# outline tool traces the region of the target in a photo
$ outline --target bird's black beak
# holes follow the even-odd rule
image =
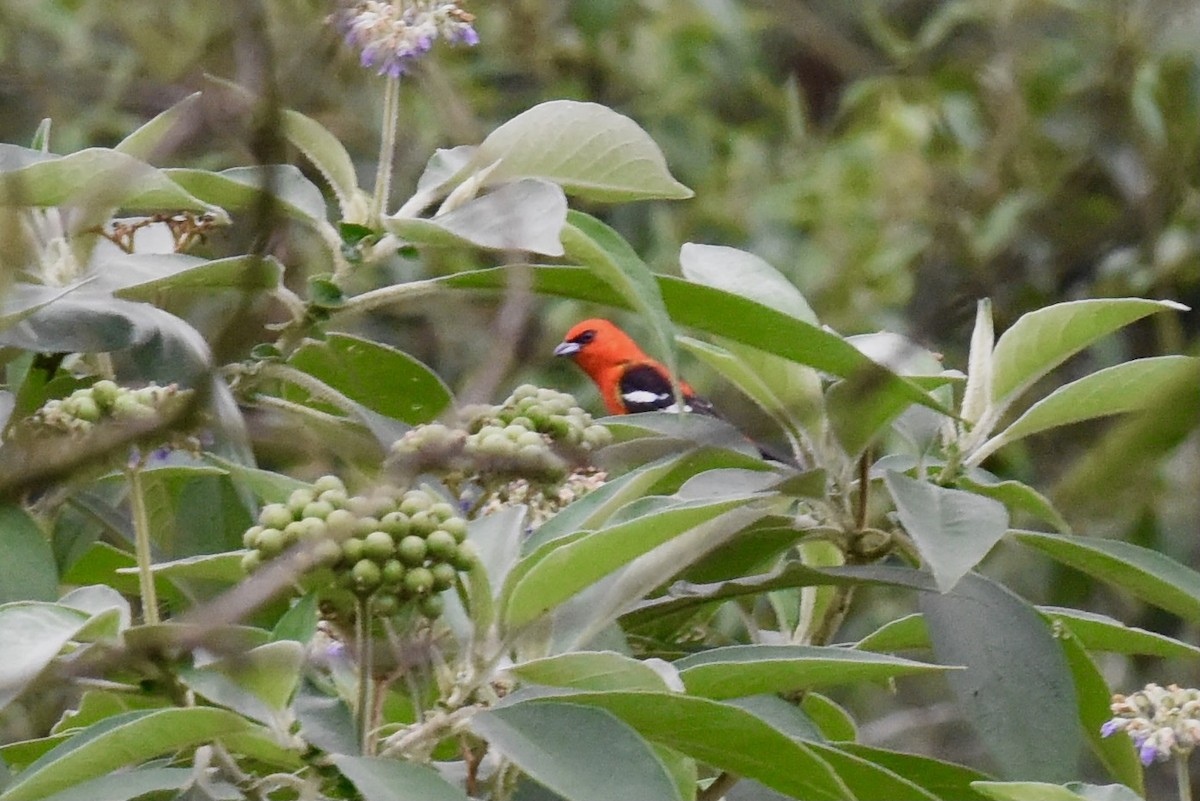
[[[553,352],[554,356],[570,356],[579,352],[582,347],[579,343],[569,341],[565,341],[556,346]]]

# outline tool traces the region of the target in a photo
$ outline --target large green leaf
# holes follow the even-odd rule
[[[974,573],[966,575],[950,593],[923,593],[920,598],[935,655],[941,664],[965,666],[965,670],[948,672],[947,677],[967,721],[980,733],[983,742],[1007,776],[1045,780],[1066,780],[1076,775],[1082,742],[1078,724],[1076,694],[1065,657],[1045,622],[1030,605],[1004,587]],[[1036,710],[1036,714],[1017,714],[1013,710]]]
[[[962,801],[982,801],[982,797],[972,787],[973,782],[987,780],[988,776],[971,768],[920,755],[899,752],[853,743],[838,743],[837,747],[841,750],[870,760],[874,764],[887,768],[922,787],[940,798]]]
[[[781,732],[753,713],[736,705],[677,693],[633,692],[610,691],[594,693],[570,693],[532,702],[548,704],[561,703],[589,705],[605,709],[632,727],[643,737],[718,768],[752,779],[790,796],[817,801],[824,799],[849,799],[853,797],[832,768],[806,745]]]
[[[279,211],[288,216],[317,225],[327,225],[325,202],[320,190],[293,165],[279,164],[266,166],[235,167],[218,172],[187,168],[173,168],[162,171],[172,180],[199,198],[226,208],[242,211],[270,208],[267,204],[276,204]]]
[[[125,801],[154,793],[171,790],[177,790],[191,784],[196,775],[191,768],[156,767],[122,772],[85,781],[60,792],[45,797],[47,801]]]
[[[466,168],[458,172],[460,178],[491,166],[484,183],[495,184],[533,177],[557,183],[568,193],[593,200],[613,202],[655,198],[678,199],[692,197],[692,192],[671,177],[661,151],[645,131],[632,120],[602,105],[568,100],[556,100],[543,103],[516,116],[493,131],[474,152]]]
[[[187,115],[195,111],[202,95],[200,92],[193,92],[141,125],[113,148],[115,150],[136,158],[149,161],[157,154],[162,144],[176,129],[185,120]]]
[[[187,686],[211,701],[264,723],[272,724],[285,719],[284,711],[296,690],[304,662],[304,647],[298,642],[282,640],[269,643],[225,659],[198,667],[180,670],[180,677]]]
[[[723,290],[752,300],[795,318],[816,325],[820,323],[801,292],[777,270],[764,260],[754,254],[731,247],[684,243],[680,252],[680,266],[683,276],[690,281]]]
[[[820,744],[811,744],[810,748],[834,769],[858,801],[937,801],[938,797],[900,773],[877,763],[868,758],[833,747]]]
[[[0,796],[3,801],[34,801],[127,766],[138,764],[159,756],[211,741],[222,736],[247,731],[252,727],[244,718],[225,710],[201,707],[189,707],[125,713],[93,725],[54,748],[24,770],[8,785]]]
[[[96,262],[91,269],[97,287],[107,288],[118,297],[133,301],[154,302],[169,294],[227,289],[245,292],[276,289],[280,284],[284,267],[274,258],[246,255],[210,260],[201,259],[181,254],[138,254],[134,253],[105,258]]]
[[[32,284],[18,283],[7,287],[0,298],[0,331],[22,320],[47,305],[75,290],[84,284],[77,284],[67,287],[49,287]]]
[[[594,217],[573,210],[568,213],[567,224],[562,231],[562,240],[568,257],[586,266],[612,289],[627,305],[638,313],[649,327],[654,338],[655,350],[672,375],[677,375],[677,356],[673,325],[660,288],[654,275],[625,239],[614,230]]]
[[[508,626],[519,627],[533,620],[581,590],[651,550],[753,500],[753,496],[720,500],[684,503],[593,532],[568,543],[536,551],[521,561],[528,567],[515,569],[505,587],[502,614]]]
[[[1025,314],[1000,336],[993,353],[992,401],[997,413],[1002,412],[1009,402],[1063,361],[1104,336],[1150,314],[1169,309],[1182,310],[1187,308],[1175,302],[1125,298],[1080,300],[1056,304]]]
[[[942,671],[945,667],[917,662],[897,657],[836,647],[789,645],[736,645],[712,649],[677,660],[674,664],[689,694],[712,698],[716,700],[767,693],[782,693],[819,686],[864,681],[883,681],[897,676]]]
[[[25,149],[0,143],[0,205],[13,205],[46,207],[59,206],[86,198],[91,206],[123,209],[131,212],[173,211],[186,210],[213,214],[220,219],[228,219],[218,204],[210,204],[187,190],[172,178],[169,171],[157,169],[134,157],[113,149],[91,148],[64,156],[53,156],[30,150],[27,157],[16,152]]]
[[[358,192],[358,178],[352,159],[339,139],[331,132],[317,121],[293,110],[283,110],[280,119],[282,133],[317,169],[329,184],[337,199],[343,219],[349,214],[354,206]]]
[[[1147,602],[1190,620],[1200,620],[1200,574],[1159,552],[1121,541],[1062,535],[1030,531],[1017,531],[1016,536],[1019,542],[1039,550],[1056,560],[1123,589]]]
[[[843,378],[859,376],[878,391],[895,391],[917,403],[941,411],[946,411],[922,388],[882,367],[840,336],[738,295],[669,276],[655,276],[666,308],[676,323],[722,337]],[[587,269],[576,267],[520,266],[460,273],[429,283],[450,288],[495,291],[505,289],[512,270],[527,272],[531,291],[642,311],[625,294],[610,287]]]
[[[973,789],[987,798],[997,801],[1142,801],[1141,797],[1131,789],[1122,785],[1094,785],[1077,782],[1072,782],[1062,785],[1031,781],[1017,782],[999,782],[977,781],[972,784]]]
[[[1071,631],[1060,623],[1055,630],[1071,671],[1078,702],[1077,717],[1086,740],[1094,753],[1113,779],[1142,792],[1142,769],[1136,747],[1128,736],[1104,737],[1101,728],[1111,717],[1110,706],[1112,692],[1081,640],[1074,636]]]
[[[1,504],[0,509],[0,551],[4,556],[0,566],[0,604],[21,600],[53,601],[58,595],[58,570],[49,541],[36,522],[23,508],[15,504]]]
[[[4,643],[4,659],[0,661],[0,709],[8,705],[44,670],[63,648],[89,622],[89,615],[78,610],[57,604],[26,601],[0,605],[0,642]]]
[[[489,746],[513,762],[532,778],[568,801],[625,801],[629,799],[682,799],[676,784],[651,746],[631,727],[606,710],[568,703],[527,702],[480,712],[471,719],[470,726],[474,734],[488,741]]]
[[[567,218],[567,201],[559,185],[547,181],[528,179],[502,185],[488,193],[472,199],[453,209],[429,218],[396,215],[383,218],[383,225],[387,230],[411,243],[441,246],[466,244],[488,249],[506,251],[524,251],[551,256],[561,256],[564,251],[559,235]]]
[[[1033,405],[1008,427],[982,445],[967,461],[971,464],[978,464],[998,449],[1015,441],[1048,429],[1091,419],[1153,408],[1158,399],[1155,393],[1148,390],[1166,382],[1175,381],[1177,376],[1193,375],[1200,386],[1200,359],[1182,356],[1163,356],[1130,361],[1095,372],[1059,388]]]
[[[432,767],[391,758],[359,757],[338,754],[333,756],[332,760],[342,774],[352,782],[365,801],[468,801],[468,797],[463,791],[447,782]]]
[[[432,421],[443,413],[452,400],[449,389],[435,373],[415,358],[388,346],[348,334],[335,333],[320,341],[307,341],[288,359],[291,365],[313,376],[358,403],[375,412],[413,425]]]
[[[1009,518],[1006,508],[1000,502],[965,491],[942,487],[927,481],[916,480],[894,471],[886,471],[885,481],[894,501],[901,522],[930,568],[941,592],[949,592],[963,576],[980,562],[1003,536],[1008,528]]]
[[[964,475],[959,477],[955,483],[958,488],[999,501],[1011,510],[1032,515],[1050,524],[1062,533],[1070,534],[1070,526],[1049,500],[1035,489],[1019,481],[986,479],[977,475]],[[983,471],[972,471],[979,474]]]
[[[670,691],[680,687],[676,673],[668,664],[655,660],[658,664],[653,667],[646,662],[611,651],[578,651],[522,662],[508,668],[509,672],[526,681],[550,686],[592,691],[627,690]],[[664,678],[664,672],[675,680],[671,687]]]

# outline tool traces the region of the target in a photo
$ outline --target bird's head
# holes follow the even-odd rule
[[[604,319],[595,318],[582,321],[569,330],[562,341],[554,350],[554,356],[569,356],[586,372],[594,378],[605,370],[630,362],[648,358],[633,340],[613,323]]]

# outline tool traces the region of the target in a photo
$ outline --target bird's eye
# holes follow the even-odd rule
[[[596,333],[594,330],[587,330],[574,337],[571,341],[581,345],[585,345],[590,343],[594,340]]]

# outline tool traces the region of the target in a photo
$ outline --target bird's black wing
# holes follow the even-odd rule
[[[651,365],[632,365],[621,376],[618,387],[620,396],[628,413],[636,413],[660,410],[665,411],[676,411],[675,400],[670,381],[657,369]],[[685,393],[684,398],[686,411],[716,416],[715,409],[707,400]]]

